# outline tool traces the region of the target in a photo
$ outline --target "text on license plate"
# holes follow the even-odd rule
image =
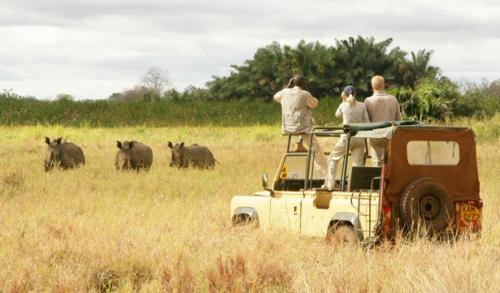
[[[463,221],[468,222],[479,221],[481,214],[481,213],[480,209],[473,205],[464,203],[460,207],[460,217]]]

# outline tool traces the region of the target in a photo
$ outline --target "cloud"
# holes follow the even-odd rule
[[[0,81],[5,81],[9,82],[14,81],[20,81],[21,79],[18,75],[12,72],[6,71],[0,71]]]
[[[453,1],[360,1],[298,1],[171,0],[167,1],[103,0],[44,1],[30,0],[3,0],[0,9],[0,33],[2,40],[0,47],[0,65],[4,72],[0,77],[0,88],[12,88],[19,93],[43,97],[54,96],[61,92],[69,92],[80,98],[106,98],[113,92],[134,86],[149,66],[161,66],[169,71],[174,86],[181,90],[189,84],[201,86],[214,75],[223,75],[229,72],[231,64],[241,64],[252,56],[257,49],[274,41],[294,45],[302,39],[333,45],[335,40],[357,35],[374,36],[378,41],[392,37],[395,45],[405,50],[434,49],[432,63],[442,68],[444,73],[452,77],[478,80],[484,77],[495,79],[499,78],[500,58],[497,53],[500,49],[500,4],[496,1],[484,0],[472,2],[463,0]]]

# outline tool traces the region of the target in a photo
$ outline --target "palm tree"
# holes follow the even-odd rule
[[[412,51],[411,54],[411,59],[406,61],[400,73],[403,77],[404,85],[415,88],[417,81],[425,77],[433,79],[439,74],[439,68],[429,65],[430,61],[433,51],[424,49],[420,50],[416,53]]]
[[[388,48],[392,42],[391,38],[385,40],[377,43],[373,38],[364,38],[359,35],[356,39],[352,37],[346,40],[337,41],[336,55],[335,58],[336,64],[343,69],[341,73],[343,82],[350,84],[357,88],[362,95],[367,95],[371,92],[370,85],[370,81],[372,76],[379,74],[384,76],[389,86],[395,79],[394,68],[394,64],[405,57],[405,52],[396,47],[388,52]]]

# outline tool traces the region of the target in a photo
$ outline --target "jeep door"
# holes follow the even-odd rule
[[[301,219],[302,201],[304,194],[303,190],[305,182],[305,176],[307,165],[307,153],[294,153],[285,155],[282,160],[275,179],[274,188],[274,196],[271,200],[270,209],[270,226],[274,228],[283,229],[294,232],[300,232]]]
[[[301,207],[301,203],[303,195],[303,192],[295,192],[290,191],[286,192],[276,192],[275,197],[271,199],[271,204],[270,223],[271,227],[280,229],[284,229],[293,232],[300,232]]]

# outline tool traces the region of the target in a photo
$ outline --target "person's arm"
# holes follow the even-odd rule
[[[343,116],[342,109],[342,105],[343,105],[345,101],[346,103],[346,98],[342,92],[341,97],[342,102],[339,105],[338,110],[337,108],[335,115],[337,118],[341,118]]]
[[[362,120],[364,123],[368,123],[370,121],[366,106],[365,104],[363,108]]]
[[[371,107],[370,109],[371,105],[370,102],[367,98],[364,102],[364,104],[365,104],[368,116],[369,122],[373,121],[372,120]]]
[[[318,100],[314,97],[308,92],[306,92],[306,103],[308,108],[312,109],[318,106]]]
[[[280,91],[276,93],[273,97],[274,101],[279,102],[277,103],[281,103],[282,97],[282,91]]]
[[[400,120],[401,118],[401,112],[399,103],[395,97],[394,98],[396,110],[395,113],[396,111],[396,116],[395,120]]]
[[[335,115],[337,118],[341,118],[343,114],[341,108],[342,108],[342,104],[344,103],[341,103],[337,109]]]

